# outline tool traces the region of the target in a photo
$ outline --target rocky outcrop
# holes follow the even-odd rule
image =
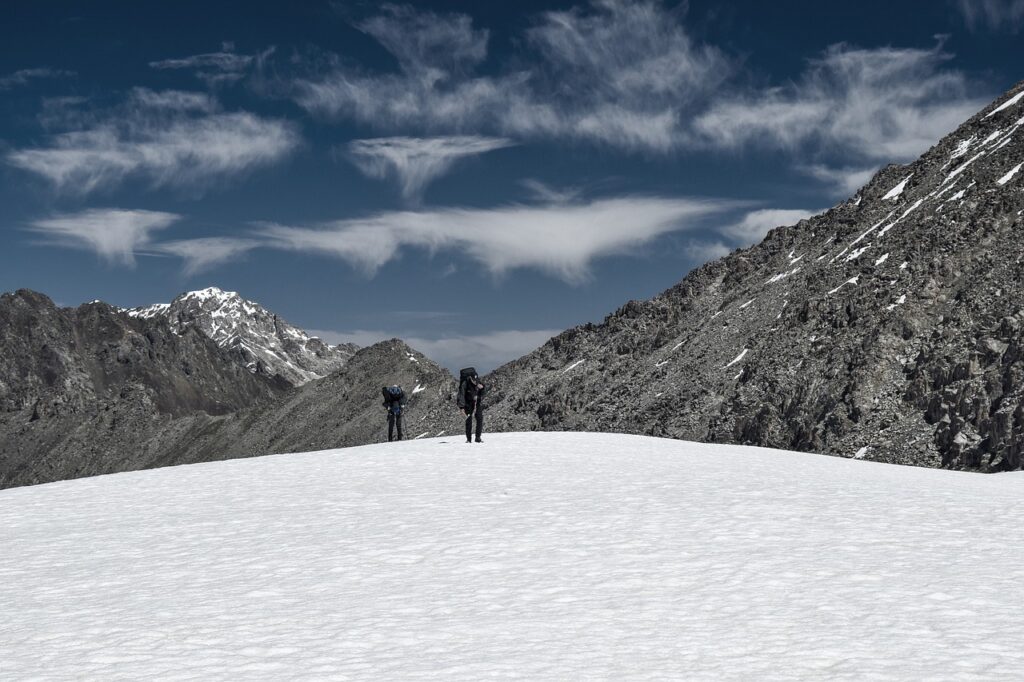
[[[1024,103],[1022,83],[910,165],[885,167],[854,198],[797,225],[777,228],[760,244],[693,271],[676,286],[647,302],[630,302],[604,320],[564,332],[533,353],[496,370],[489,378],[492,390],[491,422],[505,429],[580,429],[640,433],[704,441],[742,443],[920,465],[995,470],[1021,467],[1024,292]]]

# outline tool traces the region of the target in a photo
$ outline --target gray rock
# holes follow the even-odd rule
[[[704,441],[749,444],[850,456],[869,445],[866,458],[906,464],[997,470],[1020,468],[1024,440],[1024,344],[1019,323],[1024,295],[1024,171],[1001,183],[1024,158],[1024,103],[988,115],[1024,87],[1022,83],[908,166],[885,167],[856,196],[809,220],[773,230],[762,243],[697,269],[672,288],[647,302],[631,301],[600,323],[569,329],[534,352],[495,371],[489,378],[496,404],[490,411],[491,423],[508,430],[567,429],[619,431]],[[893,189],[906,178],[902,193]]]

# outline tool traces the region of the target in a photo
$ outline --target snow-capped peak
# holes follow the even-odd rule
[[[161,303],[124,311],[130,316],[144,319],[165,318],[175,332],[181,333],[188,327],[195,328],[229,351],[251,371],[281,376],[295,386],[326,375],[340,368],[357,348],[351,344],[332,346],[291,325],[258,304],[242,297],[239,293],[214,287],[182,293],[170,303]]]
[[[188,292],[179,296],[179,298],[190,299],[195,299],[203,301],[212,299],[222,301],[242,298],[237,292],[225,291],[217,287],[209,287],[204,289]]]

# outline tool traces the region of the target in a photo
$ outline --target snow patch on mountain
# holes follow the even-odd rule
[[[749,351],[749,348],[744,348],[735,358],[724,366],[723,369],[727,368],[734,365],[743,359]]]
[[[1024,91],[1021,91],[987,114],[983,117],[986,119],[1017,104],[1024,96]]]
[[[882,198],[884,200],[893,200],[897,198],[902,194],[907,183],[913,174],[906,177],[899,183],[889,190]]]
[[[1021,163],[1013,168],[1006,174],[997,181],[997,185],[1004,185],[1011,181],[1016,174],[1024,167],[1024,163]]]

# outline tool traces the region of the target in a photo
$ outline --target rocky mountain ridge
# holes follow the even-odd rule
[[[359,347],[352,344],[330,345],[298,328],[256,303],[245,299],[235,292],[223,291],[215,286],[200,290],[183,293],[171,302],[124,310],[129,316],[146,319],[162,318],[166,320],[174,332],[180,333],[189,328],[197,329],[229,352],[235,360],[254,373],[280,377],[296,386],[327,375],[343,366]]]
[[[692,271],[677,285],[649,301],[631,301],[601,322],[565,331],[534,352],[492,372],[491,423],[508,430],[571,429],[641,433],[701,441],[751,444],[918,465],[1000,470],[1021,468],[1024,449],[1024,163],[1024,86],[1023,82],[909,165],[884,167],[856,196],[813,218],[773,230],[763,242]]]

